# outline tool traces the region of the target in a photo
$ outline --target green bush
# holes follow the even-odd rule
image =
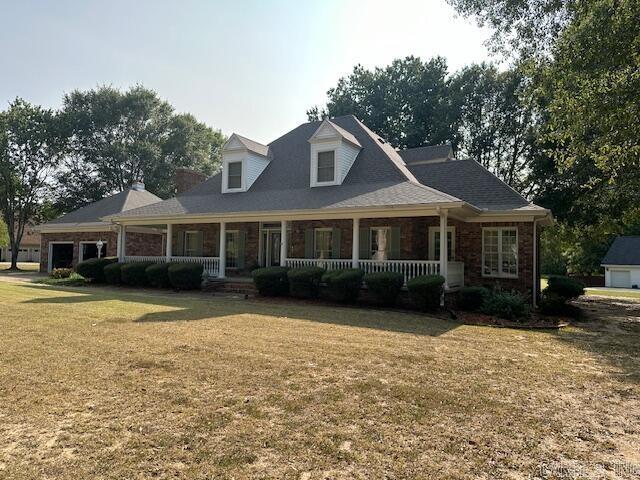
[[[171,284],[168,273],[168,270],[172,263],[156,263],[148,266],[145,271],[149,284],[156,287],[161,288],[167,288],[171,287]]]
[[[105,278],[106,283],[113,285],[119,285],[122,283],[121,276],[121,269],[124,264],[122,263],[112,263],[106,266],[105,266],[103,270]]]
[[[566,300],[579,297],[579,296],[584,295],[584,284],[574,279],[564,276],[550,276],[548,280],[548,285],[546,289],[549,293],[553,293],[562,297]]]
[[[556,293],[548,291],[548,289],[545,289],[539,302],[538,307],[541,314],[548,315],[561,315],[565,313],[567,305],[566,304],[566,299]]]
[[[130,286],[144,286],[148,285],[148,280],[146,274],[146,268],[153,263],[148,262],[128,263],[122,264],[120,271],[121,273],[121,280],[122,284]]]
[[[191,263],[176,263],[169,266],[168,273],[169,281],[174,288],[181,290],[188,290],[199,289],[202,284],[202,277],[204,269],[203,264]]]
[[[85,278],[90,280],[94,283],[103,283],[106,281],[104,273],[104,269],[106,266],[117,262],[117,259],[112,257],[107,257],[103,258],[94,258],[78,263],[76,267],[76,272]]]
[[[401,289],[404,283],[404,277],[402,274],[394,272],[379,272],[375,273],[365,274],[364,281],[370,292],[377,302],[385,306],[391,306],[395,305]]]
[[[363,270],[357,269],[345,269],[343,270],[335,270],[327,272],[322,277],[322,282],[326,284],[328,293],[330,298],[336,301],[343,302],[355,302],[361,290],[364,274]]]
[[[479,310],[490,295],[490,291],[484,287],[462,287],[459,293],[457,304],[461,310],[472,311]]]
[[[439,275],[426,275],[413,278],[407,283],[410,299],[415,306],[421,310],[426,311],[432,311],[439,308],[442,294],[444,289],[445,278]]]
[[[83,286],[87,284],[87,280],[79,274],[75,272],[71,269],[64,269],[71,271],[70,275],[65,277],[55,277],[40,279],[35,283],[40,283],[48,285],[57,286]]]
[[[289,267],[267,267],[265,268],[258,268],[252,271],[252,277],[255,285],[260,295],[267,296],[283,296],[289,294],[289,286],[287,274]]]
[[[69,278],[74,272],[75,271],[71,268],[55,268],[50,272],[49,277],[53,279],[60,279]]]
[[[526,319],[529,313],[529,307],[524,297],[515,292],[498,291],[489,296],[482,308],[482,312],[486,314],[509,320],[520,319]]]
[[[325,269],[318,267],[302,267],[289,270],[287,273],[289,284],[289,291],[291,296],[299,298],[317,298],[319,295],[320,285]]]

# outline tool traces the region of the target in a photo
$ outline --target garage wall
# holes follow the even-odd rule
[[[630,271],[630,276],[631,280],[629,288],[636,284],[640,289],[640,266],[631,266],[627,267],[621,266],[619,267],[605,267],[605,286],[610,287],[612,286],[611,277],[611,270],[626,271]]]

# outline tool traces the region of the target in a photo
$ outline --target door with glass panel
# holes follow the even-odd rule
[[[276,266],[280,265],[281,235],[280,229],[270,229],[263,229],[262,236],[263,236],[262,263],[265,266]]]

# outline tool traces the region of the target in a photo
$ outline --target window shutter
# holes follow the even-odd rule
[[[176,236],[176,255],[180,256],[184,256],[184,242],[185,232],[179,232]]]
[[[244,269],[245,263],[245,253],[246,235],[246,231],[238,231],[238,246],[237,265],[238,269]]]
[[[400,227],[391,227],[390,232],[390,259],[395,260],[399,260],[401,255],[400,252]]]
[[[213,236],[214,239],[213,244],[213,256],[215,257],[219,257],[219,252],[220,242],[219,244],[220,232],[216,231]]]
[[[305,258],[314,258],[314,229],[309,228],[305,230]]]
[[[370,228],[360,228],[359,237],[359,259],[370,259]]]
[[[337,259],[341,258],[341,228],[332,228],[332,258]]]
[[[197,254],[196,256],[202,257],[203,255],[203,233],[202,231],[198,231],[197,238]]]

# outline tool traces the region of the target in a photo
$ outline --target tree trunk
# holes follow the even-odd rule
[[[18,270],[17,263],[18,256],[19,252],[19,247],[12,246],[11,249],[11,263],[10,270]]]

